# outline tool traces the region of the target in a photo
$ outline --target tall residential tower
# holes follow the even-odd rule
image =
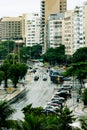
[[[40,11],[41,15],[41,33],[40,38],[41,36],[40,42],[42,46],[44,46],[46,39],[45,35],[46,31],[45,33],[47,27],[47,23],[49,15],[53,14],[64,13],[67,9],[67,0],[41,0],[41,7]]]

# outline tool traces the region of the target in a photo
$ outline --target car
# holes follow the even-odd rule
[[[64,101],[66,100],[62,97],[58,96],[56,97],[52,97],[51,101],[52,100],[59,100]],[[54,96],[55,96],[55,95],[54,94]]]
[[[64,101],[64,99],[59,99],[61,98],[57,99],[59,98],[55,99],[50,99],[53,101],[60,101],[62,104]]]
[[[43,75],[42,79],[43,77],[43,81],[46,81],[47,79],[47,75]]]
[[[45,111],[47,109],[51,109],[56,110],[60,108],[58,106],[54,106],[48,105],[45,107]]]
[[[71,78],[67,77],[64,77],[63,80],[66,81],[71,81]]]
[[[37,74],[35,77],[34,75],[34,79],[36,82],[39,78],[39,76]]]
[[[33,69],[32,72],[35,73],[36,71],[36,69]]]
[[[49,114],[56,114],[56,111],[52,109],[47,109],[43,111],[48,115]]]
[[[58,106],[56,107],[61,108],[61,104],[49,102],[47,105],[53,106],[55,107]]]
[[[62,105],[62,102],[57,100],[54,101],[54,100],[50,102],[55,103]]]
[[[67,97],[71,97],[71,94],[66,91],[62,91],[58,93],[57,92],[56,96],[59,96],[64,98],[67,99]]]

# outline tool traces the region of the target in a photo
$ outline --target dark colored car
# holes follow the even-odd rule
[[[35,76],[34,79],[36,82],[39,78],[39,76]]]

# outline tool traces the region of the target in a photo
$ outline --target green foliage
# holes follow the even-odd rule
[[[3,71],[0,71],[0,85],[1,83],[4,79],[4,75]]]
[[[42,52],[42,46],[40,45],[34,45],[36,46],[32,46],[31,49],[31,57],[34,59],[39,59]]]
[[[26,75],[28,67],[27,68],[26,64],[17,63],[15,64],[10,65],[9,71],[10,75],[9,73],[10,76],[9,77],[12,81],[14,85],[14,87],[16,87],[16,83],[17,85],[19,79],[21,79]]]
[[[25,130],[64,130],[62,129],[67,130],[72,130],[72,126],[71,128],[70,123],[72,123],[74,119],[72,114],[72,110],[71,112],[67,107],[63,109],[58,110],[57,109],[56,114],[48,114],[44,113],[42,108],[41,107],[35,108],[32,107],[32,104],[31,104],[27,106],[22,110],[25,116],[23,121],[16,120],[12,120],[8,118],[11,117],[11,116],[15,111],[10,105],[7,101],[0,101],[0,126],[1,130],[4,130],[1,128],[7,129],[5,128],[9,129],[10,128],[16,130],[20,130],[18,129]]]
[[[21,61],[26,63],[28,59],[39,59],[42,52],[42,48],[41,45],[34,45],[36,46],[29,47],[25,47],[21,48],[20,53],[21,57]]]
[[[70,125],[75,119],[72,114],[72,111],[68,110],[70,109],[66,107],[64,109],[60,109],[56,112],[58,112],[57,120],[58,118],[58,128],[59,126],[58,130],[63,130],[64,127],[64,130],[72,130],[72,127]]]
[[[9,61],[5,60],[5,61],[0,67],[0,72],[2,73],[0,73],[2,77],[1,80],[1,81],[4,80],[5,82],[5,87],[7,87],[7,80],[10,79],[11,79],[14,85],[14,87],[16,87],[16,83],[17,85],[19,79],[21,79],[26,75],[28,67],[26,64],[18,63],[12,64],[11,61]]]
[[[85,48],[80,48],[73,54],[72,58],[72,62],[76,63],[77,62],[86,62],[87,60],[87,47],[83,47]]]
[[[30,55],[31,51],[30,53],[31,49],[31,47],[23,47],[20,49],[20,53],[21,61],[22,62],[26,63],[28,59],[29,59],[31,54]]]
[[[84,103],[84,105],[87,105],[87,88],[85,88],[82,94],[82,100]]]
[[[3,73],[3,78],[5,82],[5,87],[7,87],[7,81],[9,78],[9,73],[10,75],[9,70],[10,65],[9,62],[5,61],[0,67],[0,71],[4,72]]]
[[[15,111],[6,100],[4,101],[0,101],[0,128],[4,127],[2,128],[9,128],[7,127],[12,128],[12,125],[9,125],[8,121],[9,123],[9,117],[11,117],[11,116]]]
[[[41,115],[41,114],[43,110],[43,108],[41,107],[34,108],[33,109],[32,104],[30,104],[28,105],[22,109],[22,110],[25,115],[28,114],[34,114],[36,116],[37,115]]]
[[[16,64],[18,61],[18,55],[16,54],[11,53],[7,55],[6,60],[8,62],[11,64]]]
[[[40,117],[36,115],[36,116],[32,114],[28,115],[25,116],[25,121],[23,123],[23,130],[47,130],[43,127],[45,127],[44,124],[44,117],[41,117],[40,115]]]
[[[80,118],[79,121],[80,121],[82,130],[87,130],[87,116],[84,116]]]
[[[65,49],[64,45],[60,45],[60,47],[54,48],[49,48],[46,53],[42,55],[42,59],[43,58],[45,62],[49,62],[51,64],[56,64],[54,63],[62,64],[66,62]]]
[[[76,76],[79,80],[81,84],[81,81],[83,81],[83,79],[87,78],[87,62],[80,62],[76,63],[71,64],[71,66],[70,67],[66,69],[66,73],[65,71],[63,75],[66,76]]]
[[[12,53],[14,48],[14,43],[15,45],[14,41],[4,41],[0,43],[0,59],[5,59],[8,54],[8,53]]]
[[[67,130],[72,130],[72,127],[70,125],[73,121],[74,120],[76,119],[74,117],[73,119],[72,111],[70,111],[67,107],[63,109],[58,110],[60,109],[58,109],[56,112],[56,114],[48,114],[44,113],[42,108],[41,107],[39,108],[40,107],[36,108],[32,108],[32,104],[31,104],[27,106],[22,110],[25,116],[23,124],[23,128],[25,128],[27,130],[30,128],[30,130],[64,130],[62,129]]]

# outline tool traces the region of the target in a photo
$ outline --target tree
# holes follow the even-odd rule
[[[84,116],[80,118],[79,121],[80,121],[82,130],[87,130],[87,116]]]
[[[77,62],[86,62],[87,60],[87,47],[82,47],[84,48],[80,48],[73,54],[72,58],[72,62],[76,63]]]
[[[59,109],[57,112],[58,126],[58,130],[64,130],[62,129],[67,130],[72,130],[72,127],[70,125],[75,119],[73,115],[72,116],[72,111],[68,110],[70,109],[66,107],[63,109]]]
[[[1,59],[5,59],[9,53],[12,53],[14,49],[14,43],[15,45],[14,41],[6,40],[8,41],[2,41],[0,44],[0,57]]]
[[[26,64],[17,63],[15,64],[10,65],[9,72],[10,77],[9,75],[9,77],[12,81],[14,85],[14,87],[17,87],[17,82],[18,84],[19,79],[21,79],[26,75],[27,71],[28,68]]]
[[[31,57],[34,59],[39,59],[42,52],[42,46],[38,44],[39,45],[32,46],[31,49]]]
[[[15,120],[11,120],[10,118],[12,115],[16,110],[12,108],[10,104],[5,100],[4,101],[0,101],[0,130],[13,128],[16,128],[16,125],[17,127],[19,123]],[[13,129],[15,130],[17,129]]]
[[[45,62],[49,62],[51,64],[55,65],[57,62],[59,65],[65,63],[66,61],[65,48],[65,46],[63,45],[58,46],[60,47],[53,48],[49,48],[46,53],[42,55],[42,59],[43,58]]]
[[[86,104],[87,106],[87,88],[85,88],[82,94],[82,100],[85,106]]]
[[[23,47],[20,49],[20,53],[21,61],[22,62],[26,63],[28,59],[29,59],[31,54],[30,55],[31,47]]]
[[[9,62],[11,64],[16,64],[18,61],[18,55],[13,53],[9,53],[11,54],[8,54],[6,58],[7,62]]]
[[[34,108],[33,109],[32,104],[27,105],[25,108],[22,109],[22,110],[25,116],[23,124],[23,128],[27,130],[46,130],[45,127],[45,118],[46,116],[43,112],[42,114],[43,108],[41,107]]]
[[[27,107],[23,108],[23,111],[25,116],[24,120],[25,119],[23,123],[23,128],[27,129],[26,130],[30,129],[28,130],[35,130],[33,129],[38,130],[64,130],[62,129],[67,130],[72,130],[72,127],[70,125],[75,119],[74,117],[73,119],[72,111],[70,111],[66,106],[64,109],[60,109],[56,110],[56,113],[54,114],[48,114],[45,112],[44,111],[42,108],[32,108],[32,104],[28,105]]]
[[[44,117],[39,116],[32,114],[27,114],[24,119],[25,119],[23,123],[23,129],[26,130],[47,130],[43,127],[45,127],[44,120],[43,121]]]
[[[78,78],[76,79],[80,79],[79,80],[82,88],[83,81],[87,76],[87,62],[77,62],[79,63],[75,63],[71,64],[69,68],[67,68],[66,73],[65,71],[64,76],[74,76]]]
[[[1,83],[4,79],[4,75],[3,71],[0,71],[0,85]]]
[[[9,73],[10,75],[9,70],[10,64],[9,63],[5,61],[0,67],[0,71],[2,71],[4,76],[3,75],[4,78],[3,79],[5,83],[5,87],[7,88],[7,81],[9,78]]]

